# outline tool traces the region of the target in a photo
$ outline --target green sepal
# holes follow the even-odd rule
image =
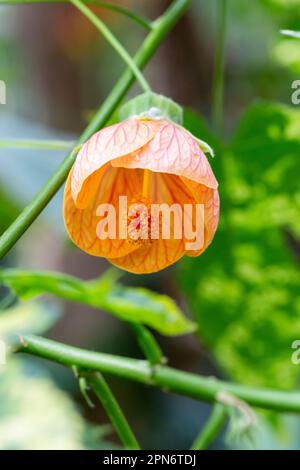
[[[207,153],[212,157],[214,157],[214,151],[210,145],[206,142],[194,136],[192,137],[197,141],[199,145],[201,150],[205,153]]]
[[[137,96],[123,105],[119,111],[119,118],[121,121],[129,118],[135,116],[143,117],[153,119],[165,119],[170,120],[177,124],[182,125],[183,121],[183,109],[179,105],[169,98],[152,92],[147,92]]]

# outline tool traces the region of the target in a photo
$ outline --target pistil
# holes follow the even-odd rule
[[[151,171],[146,169],[144,170],[143,179],[143,183],[142,196],[145,198],[149,198],[150,187],[151,177]]]

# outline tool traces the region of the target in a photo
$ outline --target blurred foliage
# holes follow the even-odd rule
[[[28,358],[24,360],[6,353],[0,362],[0,450],[21,450],[25,449],[40,450],[71,450],[113,448],[113,444],[105,442],[106,435],[111,432],[110,426],[92,426],[85,421],[67,394],[61,390],[45,372],[45,369],[34,360]],[[15,305],[0,311],[0,340],[13,347],[14,337],[18,334],[34,333],[41,334],[48,330],[57,320],[59,316],[59,311],[53,304],[49,305],[41,302],[31,301]]]
[[[229,145],[229,151],[222,157],[226,161],[227,177],[230,181],[230,187],[228,191],[231,200],[236,206],[231,214],[232,222],[237,224],[237,228],[248,232],[276,228],[288,229],[295,237],[300,237],[300,191],[299,182],[295,175],[299,174],[300,166],[299,156],[300,152],[300,112],[290,107],[274,103],[259,103],[252,106],[245,112]]]
[[[8,367],[0,367],[0,450],[75,450],[113,448],[113,444],[105,442],[106,433],[111,431],[109,426],[95,427],[91,426],[86,423],[67,394],[58,388],[55,384],[36,363],[31,360],[22,360],[10,357]]]
[[[120,272],[111,269],[98,279],[87,281],[58,273],[44,272],[34,272],[10,269],[0,271],[0,281],[11,288],[21,299],[26,300],[45,293],[49,293],[62,298],[76,302],[85,304],[98,309],[103,309],[123,320],[138,323],[143,323],[166,335],[176,335],[190,332],[195,330],[195,325],[185,318],[178,306],[170,297],[156,293],[142,287],[126,287],[117,282]]]
[[[48,330],[57,320],[59,316],[59,311],[53,304],[49,305],[45,303],[33,301],[18,304],[4,310],[0,311],[0,340],[6,342],[13,342],[13,337],[18,334],[24,334],[29,333],[34,334],[38,334]]]
[[[289,242],[291,238],[299,254],[300,226],[300,194],[299,179],[296,175],[300,175],[300,112],[287,106],[273,103],[257,103],[245,111],[230,142],[222,153],[217,154],[215,165],[221,184],[221,225],[212,247],[199,259],[186,258],[182,265],[180,279],[199,326],[199,336],[213,352],[221,370],[237,381],[249,384],[287,388],[292,388],[297,384],[300,370],[291,363],[291,344],[300,328],[300,283],[299,268],[296,262],[296,253]],[[198,133],[207,137],[209,142],[214,146],[214,140],[210,139],[202,121],[189,113],[185,125],[194,130],[197,122]]]

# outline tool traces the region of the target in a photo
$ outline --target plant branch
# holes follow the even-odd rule
[[[114,427],[121,441],[127,450],[128,449],[134,450],[141,449],[132,431],[124,414],[106,381],[99,372],[88,372],[80,371],[80,375],[84,377],[89,385],[91,386],[102,404]]]
[[[33,200],[23,211],[19,216],[3,234],[0,238],[0,259],[2,259],[21,237],[51,200],[63,184],[66,179],[75,159],[75,153],[71,152],[62,163],[46,184]],[[145,39],[134,59],[137,66],[142,69],[152,56],[162,41],[183,14],[191,0],[175,0],[163,15],[155,22],[155,26]],[[105,125],[124,97],[134,80],[134,76],[131,70],[127,70],[121,77],[90,123],[86,128],[79,139],[77,144],[82,144],[95,132]]]
[[[291,392],[272,389],[250,387],[245,385],[235,384],[174,369],[166,366],[158,365],[154,368],[146,361],[87,351],[43,338],[29,335],[25,335],[18,338],[15,351],[29,354],[53,361],[71,367],[75,365],[79,368],[103,372],[123,378],[158,387],[165,391],[170,391],[202,401],[215,402],[217,394],[221,392],[227,392],[246,402],[251,406],[283,412],[300,412],[300,392]]]
[[[208,448],[209,446],[215,439],[223,428],[226,418],[227,414],[225,406],[219,403],[215,403],[211,414],[207,422],[202,430],[195,440],[190,450],[203,450]]]
[[[125,7],[113,3],[100,1],[101,0],[82,0],[84,4],[89,4],[93,6],[110,10],[123,15],[127,17],[135,22],[147,30],[151,30],[152,26],[151,21],[139,15]],[[58,4],[69,3],[69,0],[0,0],[0,5],[11,5],[38,4],[40,3],[49,4],[53,3]]]
[[[129,67],[142,88],[142,90],[146,92],[151,91],[150,87],[146,80],[134,61],[131,57],[126,50],[109,29],[102,20],[95,15],[81,0],[69,0],[98,30],[105,38],[114,49]]]
[[[224,113],[223,109],[224,103],[224,74],[225,52],[226,25],[227,5],[227,0],[218,0],[218,9],[217,32],[215,59],[215,65],[213,85],[213,126],[219,137],[222,137],[223,133],[223,127]]]

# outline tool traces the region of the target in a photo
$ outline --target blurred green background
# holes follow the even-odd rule
[[[300,4],[298,0],[229,0],[225,80],[225,141],[219,143],[211,129],[211,102],[217,5],[218,0],[194,0],[188,12],[169,36],[145,72],[155,91],[166,94],[186,107],[185,124],[195,135],[208,142],[215,148],[216,158],[210,162],[220,183],[221,205],[220,226],[212,246],[199,258],[186,258],[172,268],[151,276],[124,275],[124,284],[145,286],[174,298],[188,316],[198,323],[198,334],[171,338],[157,335],[172,366],[245,384],[290,389],[299,388],[300,367],[291,363],[291,343],[300,336],[300,111],[291,103],[292,81],[300,78],[300,42],[280,35],[280,29],[300,30]],[[0,138],[50,138],[73,139],[78,135],[124,69],[119,59],[89,23],[72,6],[44,4],[0,8],[0,79],[7,83],[7,105],[0,105]],[[76,381],[70,372],[58,366],[35,359],[13,357],[0,367],[0,449],[62,449],[115,448],[118,443],[101,408],[89,409],[80,395]],[[118,354],[141,357],[132,334],[125,324],[110,315],[80,305],[48,299],[40,303],[13,305],[9,317],[4,303],[0,315],[0,333],[21,323],[27,330],[77,346]],[[187,448],[209,414],[209,406],[186,398],[171,395],[113,378],[110,382],[143,446],[147,448]],[[109,266],[105,260],[89,257],[71,245],[66,236],[61,213],[61,192],[5,259],[1,266],[60,271],[86,279],[100,275]],[[35,194],[64,157],[63,153],[0,150],[0,228],[1,232],[13,221],[17,213]],[[260,413],[251,441],[252,448],[300,448],[300,420],[295,417]],[[131,52],[135,51],[145,35],[141,29],[115,13],[99,8],[98,12]],[[125,5],[151,18],[156,18],[171,2],[155,0],[150,1],[118,0]],[[250,444],[243,439],[228,440],[225,434],[216,442],[215,447],[243,448]],[[7,300],[7,290],[2,289],[2,297]],[[130,95],[139,91],[135,85]]]

